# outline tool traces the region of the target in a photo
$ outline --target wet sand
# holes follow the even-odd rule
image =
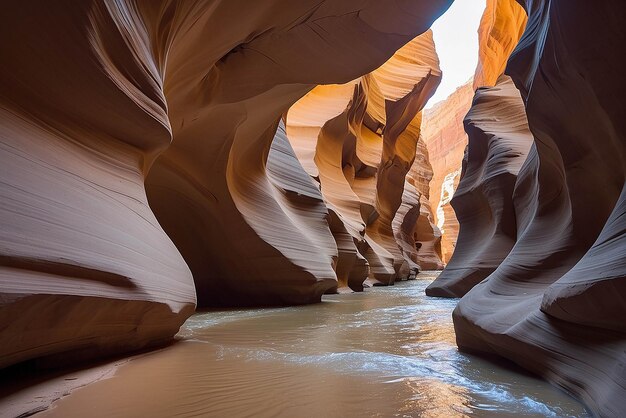
[[[401,283],[393,287],[368,289],[365,293],[325,296],[322,304],[299,307],[214,311],[194,314],[186,323],[180,333],[183,341],[160,351],[136,357],[120,366],[113,377],[103,379],[71,392],[37,417],[273,417],[367,417],[371,416],[430,417],[476,416],[582,417],[588,414],[580,403],[547,383],[521,372],[457,351],[450,313],[457,301],[425,297],[424,289],[436,275],[422,273],[419,280]]]

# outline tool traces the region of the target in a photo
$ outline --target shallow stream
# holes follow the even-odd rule
[[[457,301],[425,297],[424,289],[434,277],[434,273],[422,273],[416,281],[399,283],[392,287],[368,289],[365,293],[325,296],[321,304],[299,307],[214,311],[197,313],[188,320],[181,331],[183,341],[163,350],[138,357],[122,366],[113,377],[89,385],[56,402],[51,409],[36,416],[95,418],[103,416],[139,417],[213,416],[218,417],[444,417],[467,416],[479,417],[512,416],[541,417],[579,417],[588,415],[581,404],[542,380],[458,351],[455,344],[451,313]]]

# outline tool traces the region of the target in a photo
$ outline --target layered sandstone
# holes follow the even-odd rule
[[[456,216],[450,202],[459,183],[463,158],[468,139],[463,127],[463,120],[471,105],[474,92],[471,80],[458,89],[445,100],[428,109],[424,113],[423,128],[423,138],[427,147],[429,159],[433,173],[429,188],[429,201],[433,212],[434,222],[441,232],[441,251],[443,263],[447,263],[453,254],[458,236],[459,226]]]
[[[278,120],[292,104],[316,85],[349,81],[379,66],[404,44],[426,29],[443,4],[418,2],[407,8],[396,3],[387,6],[358,1],[339,4],[300,2],[271,13],[272,5],[264,4],[246,12],[243,19],[237,3],[219,3],[216,10],[208,8],[198,11],[203,23],[194,25],[189,35],[201,42],[202,54],[198,54],[192,43],[186,42],[179,55],[169,54],[173,65],[191,69],[202,64],[204,73],[176,72],[165,83],[175,140],[154,165],[147,180],[147,188],[151,206],[194,273],[199,303],[204,305],[289,304],[319,301],[322,293],[338,285],[333,265],[338,256],[338,249],[327,224],[318,216],[295,206],[285,198],[285,188],[268,177],[266,161]],[[215,29],[223,26],[236,28],[236,34],[226,30],[228,41],[205,44]],[[302,147],[294,146],[295,155],[302,155]],[[303,167],[311,170],[310,163],[304,158]],[[356,45],[348,39],[362,39]]]
[[[419,203],[417,222],[413,227],[414,244],[417,249],[417,258],[416,262],[421,270],[441,270],[443,267],[441,243],[442,235],[440,230],[435,223],[435,218],[433,209],[430,203],[430,184],[434,176],[427,147],[421,134],[417,146],[416,159],[407,176],[408,183],[405,187],[405,193],[411,193],[415,190]],[[411,223],[406,218],[402,218],[405,227],[410,227]],[[403,199],[403,206],[405,201],[411,201],[409,197],[408,199]],[[413,243],[409,239],[408,243]]]
[[[476,93],[470,110],[463,121],[469,140],[464,159],[460,182],[451,201],[460,225],[455,251],[444,271],[426,290],[427,294],[433,296],[460,297],[493,272],[509,253],[516,241],[518,232],[517,211],[513,201],[513,193],[519,171],[528,155],[533,139],[529,129],[523,102],[518,90],[508,76],[501,76],[494,87],[479,89]]]
[[[470,108],[475,90],[481,87],[493,87],[499,77],[504,71],[508,57],[519,40],[526,25],[527,15],[523,8],[514,0],[488,0],[478,29],[479,39],[479,57],[478,64],[474,77],[445,100],[437,104],[425,113],[424,128],[424,137],[429,149],[434,176],[431,186],[430,201],[435,211],[435,220],[442,233],[442,244],[443,262],[449,262],[456,248],[459,231],[459,222],[451,202],[461,178],[461,164],[468,139],[463,127],[463,120]]]
[[[478,64],[475,74],[473,84],[474,90],[483,87],[493,87],[504,72],[509,57],[519,41],[524,31],[528,17],[527,13],[516,0],[487,0],[485,9],[478,29],[479,41],[479,53]]]
[[[139,18],[124,23],[124,33],[139,37],[134,44],[120,33],[121,10],[93,2],[73,2],[64,6],[40,1],[36,7],[22,3],[7,4],[0,32],[0,121],[0,367],[37,357],[73,351],[72,360],[145,347],[171,338],[194,309],[196,300],[191,272],[149,208],[144,188],[145,175],[157,155],[170,144],[172,136],[158,67],[150,53],[143,48]],[[70,6],[72,13],[59,11]]]
[[[448,168],[438,176],[452,176],[444,178],[438,215],[444,217],[444,243],[454,240],[453,256],[445,258],[448,263],[445,270],[427,290],[428,295],[439,296],[460,297],[495,270],[511,249],[516,239],[516,218],[512,200],[512,191],[521,163],[525,160],[532,141],[521,97],[512,83],[501,76],[509,56],[521,36],[526,24],[527,16],[525,10],[515,0],[489,0],[479,26],[479,58],[473,81],[473,90],[478,89],[463,122],[465,132],[469,134],[462,170],[458,168],[451,174],[446,174],[455,167]],[[442,142],[451,142],[460,136],[452,129],[442,132]],[[447,110],[450,104],[444,102],[443,110]]]
[[[387,2],[383,4],[358,0],[341,2],[273,1],[256,4],[239,1],[67,2],[10,3],[4,10],[7,16],[0,30],[0,113],[1,122],[0,249],[0,366],[67,351],[80,351],[85,357],[144,347],[169,339],[193,311],[196,300],[194,282],[201,304],[301,303],[317,301],[325,290],[337,285],[336,263],[339,248],[350,252],[331,231],[317,185],[306,174],[279,125],[281,114],[317,84],[344,83],[380,66],[399,48],[426,30],[451,1]]]
[[[591,2],[580,0],[529,1],[524,4],[530,16],[526,30],[508,64],[507,71],[521,92],[534,142],[527,160],[520,170],[513,192],[513,202],[517,217],[517,239],[509,254],[492,274],[463,297],[454,313],[457,342],[462,349],[503,355],[582,398],[598,416],[619,417],[626,411],[626,337],[624,330],[626,281],[625,244],[626,131],[625,110],[626,83],[621,73],[620,52],[626,47],[626,7],[622,1]]]
[[[368,285],[391,284],[398,278],[413,278],[422,264],[435,267],[439,266],[435,249],[436,233],[429,219],[428,206],[421,207],[420,200],[424,194],[428,198],[428,180],[416,179],[430,170],[424,144],[420,140],[421,110],[438,85],[441,75],[430,30],[407,44],[380,68],[358,80],[340,86],[319,86],[295,104],[286,116],[288,136],[309,174],[319,179],[322,194],[331,212],[331,226],[340,250],[338,267],[353,266],[354,272],[343,273],[339,289],[348,284],[347,275],[352,276],[351,289],[360,290],[366,277]],[[413,181],[405,181],[411,167],[416,167]],[[418,239],[427,244],[420,260]],[[361,262],[354,264],[356,250],[358,260],[367,260],[367,270]],[[341,253],[341,245],[347,245],[345,255]],[[344,238],[348,236],[352,237],[352,243]]]

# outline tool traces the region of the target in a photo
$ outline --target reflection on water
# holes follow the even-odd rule
[[[367,417],[371,416],[430,417],[476,416],[579,417],[587,415],[579,403],[543,381],[505,369],[479,358],[459,353],[455,345],[451,316],[456,300],[425,298],[424,289],[435,276],[421,273],[420,280],[398,284],[394,287],[370,289],[360,294],[324,296],[324,303],[302,307],[216,311],[199,313],[190,318],[181,331],[184,341],[162,351],[135,359],[120,369],[115,377],[92,384],[59,401],[55,407],[41,415],[77,417],[122,416],[126,417],[175,416],[260,417]]]

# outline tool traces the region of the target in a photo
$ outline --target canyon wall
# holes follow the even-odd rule
[[[71,360],[141,348],[170,339],[194,310],[196,300],[191,271],[149,208],[144,187],[145,174],[155,158],[171,142],[171,130],[157,65],[141,43],[129,45],[128,33],[136,34],[138,19],[123,28],[129,32],[121,33],[114,20],[120,17],[98,2],[39,2],[35,5],[16,2],[4,5],[4,18],[0,30],[0,181],[0,367],[37,357],[74,350]]]
[[[516,241],[518,226],[513,194],[518,173],[528,154],[533,141],[529,128],[521,96],[510,78],[503,75],[497,81],[495,87],[481,88],[475,94],[471,109],[465,117],[464,124],[469,140],[462,166],[461,178],[451,202],[460,225],[459,233],[454,254],[442,273],[426,290],[427,296],[460,297],[493,272],[509,253]]]
[[[528,1],[522,2],[530,17],[524,35],[508,61],[506,72],[519,90],[534,141],[511,189],[510,180],[500,188],[512,197],[512,208],[500,211],[499,223],[511,227],[513,222],[502,222],[504,213],[515,214],[516,230],[498,231],[499,240],[508,239],[498,256],[511,249],[492,274],[471,289],[460,301],[453,315],[458,345],[463,350],[501,355],[540,375],[580,397],[599,416],[618,417],[626,410],[626,338],[623,319],[626,315],[626,256],[626,202],[626,136],[625,105],[626,83],[620,73],[621,55],[626,46],[626,5],[620,1],[592,2],[577,0]],[[480,103],[492,89],[478,93],[477,109],[468,116],[470,125],[480,120]],[[481,168],[481,161],[469,158],[465,173]],[[471,207],[459,201],[459,210],[464,212]],[[474,129],[470,126],[470,149]],[[495,264],[483,257],[490,268]],[[513,139],[508,132],[503,137]]]
[[[368,286],[393,284],[394,280],[414,277],[420,267],[439,266],[436,248],[438,238],[436,230],[430,219],[429,207],[419,202],[428,198],[428,173],[432,177],[424,144],[420,141],[421,109],[439,84],[441,74],[431,32],[428,31],[403,47],[379,69],[359,79],[343,85],[317,87],[294,105],[286,115],[287,134],[308,173],[319,182],[322,194],[331,213],[331,226],[339,251],[338,265],[342,271],[338,276],[338,290],[362,290],[364,280]]]
[[[424,111],[423,130],[423,138],[426,145],[433,174],[429,189],[429,202],[433,212],[434,222],[441,231],[441,244],[442,262],[447,263],[454,252],[459,229],[458,221],[450,202],[459,183],[463,158],[468,139],[466,133],[463,129],[463,120],[471,105],[474,92],[471,80],[460,87],[445,100]]]
[[[6,16],[0,29],[0,140],[0,288],[0,367],[37,357],[73,352],[72,361],[150,346],[170,339],[195,308],[196,296],[202,305],[292,303],[317,302],[323,292],[337,286],[338,226],[331,221],[317,185],[307,175],[286,138],[280,115],[317,84],[345,83],[377,68],[402,46],[426,30],[452,1],[395,1],[382,4],[366,1],[325,2],[276,0],[262,3],[199,1],[111,2],[66,0],[59,2],[13,3],[4,7]],[[405,156],[391,146],[390,160]],[[403,125],[405,115],[392,112]],[[396,179],[394,170],[381,178]]]
[[[493,272],[509,252],[516,240],[516,216],[512,200],[512,192],[517,174],[527,155],[533,139],[530,133],[522,100],[516,88],[507,77],[502,76],[508,58],[521,37],[527,21],[526,11],[514,0],[488,0],[479,27],[479,58],[472,84],[475,94],[468,102],[470,87],[466,85],[468,96],[460,96],[463,105],[470,106],[463,120],[464,132],[469,136],[464,154],[462,169],[455,165],[446,166],[438,177],[454,175],[455,183],[451,178],[443,183],[441,199],[438,212],[451,227],[444,228],[444,242],[454,239],[454,254],[446,259],[448,263],[445,270],[427,290],[427,294],[433,296],[460,297]],[[445,152],[451,149],[450,144],[462,137],[460,133],[461,125],[457,119],[448,116],[445,122],[457,124],[435,131],[440,137],[430,145],[437,150],[441,146]],[[455,163],[462,144],[460,140],[454,149],[457,153],[444,154],[446,162]],[[436,109],[436,115],[441,113],[457,102],[454,95]],[[448,213],[454,209],[454,215]]]
[[[172,52],[180,41],[184,46],[179,53],[169,53],[168,65],[181,69],[166,77],[164,87],[175,141],[155,162],[146,181],[150,204],[166,231],[182,254],[193,272],[200,305],[298,304],[319,301],[323,293],[338,286],[335,265],[340,254],[319,202],[302,201],[295,205],[291,197],[302,185],[294,184],[286,188],[267,175],[266,162],[278,121],[291,105],[316,85],[350,81],[375,69],[403,45],[427,29],[435,15],[441,12],[446,2],[396,2],[385,6],[362,1],[337,4],[302,2],[284,7],[277,1],[275,14],[271,5],[263,4],[256,13],[247,12],[245,20],[236,11],[239,5],[219,3],[218,12],[211,9],[198,11],[203,23],[192,25],[188,37],[172,41]],[[237,33],[229,36],[228,41],[205,45],[216,28],[234,26]],[[386,270],[390,256],[386,247],[379,265],[370,260],[370,269]],[[194,74],[191,70],[202,64],[204,72]],[[296,144],[294,152],[301,155],[302,149]],[[305,161],[302,168],[311,170],[310,163]],[[194,47],[195,38],[204,44]],[[205,51],[199,55],[194,48]]]
[[[458,89],[445,100],[425,111],[424,124],[424,139],[427,145],[434,174],[431,184],[430,201],[434,211],[436,224],[442,230],[442,256],[445,263],[450,262],[457,245],[460,225],[451,201],[461,181],[461,167],[468,140],[467,134],[463,128],[463,121],[472,104],[475,91],[482,87],[493,87],[505,68],[507,60],[520,38],[526,25],[527,15],[524,9],[514,0],[488,0],[478,29],[479,43],[479,57],[478,64],[474,77]]]
[[[473,80],[474,90],[484,87],[493,87],[505,70],[508,59],[519,41],[525,29],[528,18],[527,13],[516,0],[487,0],[486,7],[480,22],[478,31],[479,41],[479,52],[478,63]]]

